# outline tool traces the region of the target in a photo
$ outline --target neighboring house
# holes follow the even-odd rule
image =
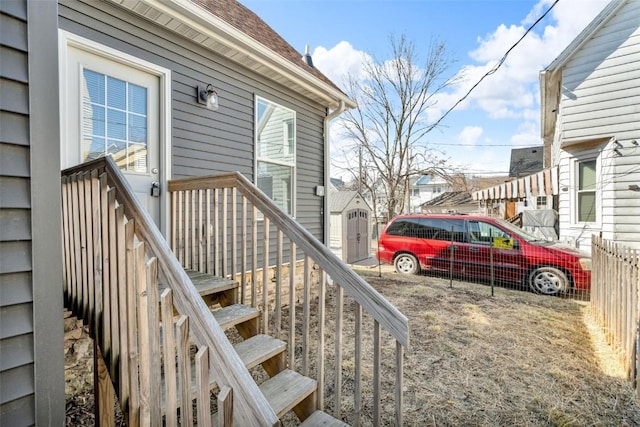
[[[422,204],[439,196],[448,191],[452,191],[450,184],[441,177],[432,175],[421,175],[421,176],[411,179],[409,193],[410,212],[414,213],[419,212]]]
[[[420,207],[420,211],[423,213],[454,213],[475,214],[479,214],[481,210],[477,202],[475,202],[469,192],[461,191],[453,191],[444,193],[439,196],[424,203]]]
[[[344,190],[340,191],[330,186],[329,196],[330,218],[330,249],[341,259],[347,263],[351,263],[365,259],[370,256],[372,243],[371,236],[371,221],[372,211],[369,205],[357,191],[351,190]]]
[[[342,179],[338,178],[330,178],[330,183],[335,189],[339,190],[339,191],[344,189],[346,185],[346,184]]]
[[[61,209],[60,170],[100,155],[130,153],[120,161],[131,184],[165,234],[169,228],[169,201],[165,190],[168,179],[236,171],[243,173],[320,240],[328,241],[329,218],[327,197],[320,197],[329,184],[328,122],[354,103],[252,12],[233,0],[119,1],[15,1],[0,1],[0,129],[0,325],[0,425],[62,425],[65,421],[63,352],[60,213]]]
[[[544,146],[537,146],[535,147],[519,148],[511,150],[511,155],[509,172],[509,176],[517,178],[533,174],[542,170],[544,166],[543,161],[543,154]]]
[[[592,234],[601,234],[605,238],[635,248],[640,248],[640,186],[640,77],[640,0],[613,0],[540,75],[542,119],[542,135],[545,145],[545,156],[552,166],[557,166],[559,175],[559,238],[589,252]]]
[[[530,148],[512,149],[511,156],[509,177],[497,185],[487,186],[480,190],[476,191],[472,194],[474,200],[480,201],[484,214],[507,219],[512,218],[528,210],[555,209],[557,205],[558,185],[557,168],[551,168],[543,169],[543,147],[528,147]]]

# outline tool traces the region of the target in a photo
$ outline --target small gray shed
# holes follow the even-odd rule
[[[346,190],[341,192],[332,187],[328,192],[330,213],[330,248],[339,258],[348,263],[352,263],[368,258],[371,254],[371,208],[358,191]]]

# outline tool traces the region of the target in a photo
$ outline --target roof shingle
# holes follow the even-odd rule
[[[341,92],[344,93],[341,89],[315,67],[311,67],[302,59],[302,55],[297,51],[285,40],[265,22],[249,9],[235,0],[191,0],[193,3],[198,5],[229,24],[253,39],[307,72]]]

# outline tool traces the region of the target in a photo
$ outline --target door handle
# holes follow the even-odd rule
[[[469,252],[480,252],[480,249],[475,247],[471,247],[469,250],[471,251]]]
[[[449,248],[451,250],[457,250],[458,248],[458,246],[456,245],[450,245]]]
[[[150,195],[153,197],[159,197],[160,195],[160,185],[158,181],[153,181],[151,184],[151,190]]]

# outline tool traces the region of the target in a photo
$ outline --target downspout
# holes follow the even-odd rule
[[[329,130],[330,122],[346,110],[344,99],[339,101],[339,106],[325,117],[324,124],[324,189],[325,187],[323,206],[323,233],[324,243],[327,248],[330,244],[330,218],[328,194],[330,186],[330,141]]]

